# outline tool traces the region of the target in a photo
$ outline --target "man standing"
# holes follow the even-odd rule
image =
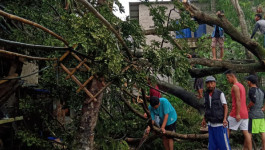
[[[250,101],[247,107],[249,111],[249,123],[248,128],[250,135],[254,134],[261,133],[262,139],[262,150],[265,150],[265,124],[264,115],[263,110],[264,112],[265,104],[263,107],[264,99],[264,93],[261,89],[257,87],[257,82],[258,80],[256,76],[252,75],[251,75],[246,78],[248,86],[249,86],[249,99]]]
[[[218,150],[216,149],[223,150],[230,150],[229,140],[228,138],[226,126],[228,125],[227,118],[228,109],[226,100],[223,92],[216,88],[216,81],[214,77],[210,76],[206,77],[206,84],[207,90],[204,94],[205,104],[205,115],[201,125],[206,128],[206,121],[208,125],[209,138],[209,142],[208,149],[211,150]]]
[[[162,133],[165,133],[167,129],[167,131],[176,131],[176,128],[177,114],[175,110],[169,101],[165,98],[160,98],[153,96],[154,97],[150,97],[150,103],[149,108],[148,106],[151,115],[152,121],[154,124],[155,116],[155,115],[159,116],[160,120],[160,125]],[[163,144],[166,150],[173,150],[173,144],[174,146],[173,139],[171,138],[169,138],[165,136],[163,136]]]
[[[261,33],[264,34],[264,40],[263,45],[265,48],[265,20],[262,19],[262,15],[260,14],[256,14],[255,16],[255,20],[256,22],[255,27],[252,33],[251,38],[252,39],[257,31],[258,30],[260,30]]]
[[[223,28],[220,27],[216,25],[214,25],[214,29],[212,33],[212,45],[211,43],[212,50],[213,60],[216,60],[217,56],[216,58],[216,47],[217,43],[218,43],[220,50],[220,59],[217,60],[222,60],[224,53],[224,32]],[[218,12],[215,14],[220,15],[224,12],[220,11],[216,11]]]
[[[232,101],[232,109],[229,115],[228,120],[229,124],[228,137],[229,137],[231,130],[238,130],[239,127],[242,131],[245,138],[244,143],[244,150],[252,150],[252,146],[250,134],[248,132],[248,113],[246,103],[246,95],[244,86],[240,83],[239,83],[235,74],[230,70],[229,70],[225,72],[226,77],[229,83],[233,84],[231,91]]]

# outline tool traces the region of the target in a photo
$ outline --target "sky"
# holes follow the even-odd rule
[[[140,2],[140,0],[119,0],[120,2],[123,6],[125,10],[125,13],[119,13],[119,11],[114,12],[114,14],[123,20],[125,20],[128,15],[129,17],[129,2]],[[159,1],[163,1],[163,0],[157,0]],[[149,0],[152,1],[156,1],[154,0]],[[169,0],[165,0],[164,1],[168,1]]]

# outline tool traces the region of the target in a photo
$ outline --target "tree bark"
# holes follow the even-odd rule
[[[248,61],[244,62],[234,61],[217,61],[209,59],[197,58],[192,58],[188,61],[192,64],[199,64],[205,66],[212,67],[216,67],[212,69],[214,70],[217,71],[216,68],[224,68],[219,70],[222,71],[225,69],[226,70],[231,69],[229,70],[234,70],[235,72],[242,73],[251,73],[256,71],[257,72],[263,72],[265,69],[265,67],[259,63],[252,63],[254,62],[250,60],[248,63]],[[199,69],[197,69],[197,77],[198,76],[204,76],[202,75],[200,75],[198,72]],[[206,73],[206,72],[202,74],[206,75],[209,75]],[[211,69],[209,68],[205,70],[207,70],[210,71]],[[202,71],[206,69],[202,69],[200,70]],[[195,70],[196,70],[196,69],[192,69]],[[219,73],[221,73],[220,71]]]
[[[244,12],[242,10],[239,4],[238,0],[230,0],[234,7],[237,13],[239,20],[242,32],[242,33],[244,36],[249,38],[250,36],[250,35],[247,28],[247,24],[246,24]],[[251,59],[252,57],[250,53],[249,53],[247,49],[245,49],[245,54],[247,59]]]
[[[191,4],[185,3],[183,3],[186,8],[187,11],[194,17],[201,22],[210,25],[217,25],[223,28],[226,33],[234,40],[242,45],[246,48],[258,58],[262,65],[264,65],[265,61],[265,50],[261,45],[256,42],[252,40],[248,37],[246,37],[239,31],[227,20],[225,16],[219,15],[218,18],[213,17],[201,11],[197,8]]]
[[[164,90],[162,91],[167,91],[167,93],[169,93],[179,98],[184,102],[189,105],[198,110],[200,114],[203,114],[204,112],[204,101],[202,100],[197,99],[194,93],[187,91],[181,87],[173,85],[168,83],[162,82],[158,82],[159,89]]]
[[[98,115],[100,108],[103,95],[103,92],[96,97],[97,101],[92,101],[91,103],[87,104],[86,103],[90,98],[91,97],[87,97],[87,98],[84,102],[82,110],[81,122],[79,131],[78,132],[78,137],[77,141],[79,146],[78,150],[93,150],[94,146],[94,129],[96,125],[98,119]],[[103,84],[98,80],[94,78],[88,86],[88,90],[94,95],[103,87]]]

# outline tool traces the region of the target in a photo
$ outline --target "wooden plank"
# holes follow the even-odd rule
[[[5,119],[0,120],[0,124],[3,124],[17,121],[23,120],[23,116],[17,116],[19,117]]]
[[[81,88],[83,86],[79,80],[73,75],[71,77]],[[65,67],[61,62],[60,65],[64,71],[68,74],[72,73],[66,68],[68,67]],[[87,89],[85,86],[83,89],[88,96],[90,97],[94,97]],[[95,99],[96,101],[96,98]]]
[[[70,78],[70,76],[74,74],[77,70],[78,69],[88,60],[86,59],[84,59],[78,66],[73,69],[69,75],[65,78],[66,80]]]

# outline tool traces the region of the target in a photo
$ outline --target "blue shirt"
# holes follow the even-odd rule
[[[177,114],[175,110],[168,100],[165,98],[160,98],[159,101],[160,99],[160,104],[158,108],[156,109],[155,109],[149,105],[149,108],[148,106],[151,116],[152,120],[155,120],[155,115],[158,116],[159,116],[160,120],[160,125],[162,125],[164,118],[165,115],[168,114],[168,119],[166,125],[167,126],[173,124],[177,119]]]

